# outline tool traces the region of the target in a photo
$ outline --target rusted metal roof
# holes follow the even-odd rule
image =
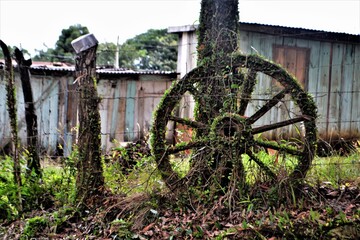
[[[262,24],[256,23],[240,22],[240,30],[247,31],[263,33],[275,35],[288,36],[306,39],[319,40],[334,42],[351,42],[360,43],[360,34],[353,34],[337,32],[333,32],[320,30],[308,29],[296,27],[288,27],[276,25]],[[169,33],[192,32],[198,28],[198,25],[188,25],[184,26],[177,26],[169,27],[168,30]]]
[[[135,74],[150,75],[154,75],[160,74],[162,75],[173,74],[176,72],[172,71],[168,71],[154,70],[136,70],[138,71],[127,69],[121,69],[123,68],[117,69],[116,68],[104,69],[101,68],[96,70],[97,73],[110,74]]]
[[[71,74],[75,72],[75,66],[70,66],[63,63],[40,62],[33,62],[30,68],[30,73],[37,75],[45,75],[53,73],[54,74]],[[103,68],[101,67],[96,69],[97,74],[112,75],[127,75],[131,74],[142,75],[175,75],[178,74],[174,71],[149,70],[136,70],[138,71],[122,68]],[[3,69],[4,63],[0,58],[0,69]],[[12,65],[16,68],[16,62]]]
[[[240,30],[247,31],[252,31],[262,33],[277,35],[296,37],[298,38],[316,40],[321,40],[335,42],[354,42],[359,43],[360,39],[360,32],[358,35],[345,33],[325,31],[321,30],[308,29],[296,27],[288,27],[273,25],[252,23],[248,23],[240,22]]]

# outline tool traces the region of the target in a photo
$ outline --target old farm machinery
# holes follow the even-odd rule
[[[236,54],[232,56],[231,64],[221,66],[222,72],[221,76],[208,77],[210,68],[205,75],[203,66],[197,67],[175,83],[165,94],[156,111],[151,137],[152,151],[163,179],[169,188],[173,188],[183,185],[196,175],[202,175],[202,168],[196,162],[203,156],[210,158],[204,164],[212,165],[212,169],[223,168],[226,164],[214,163],[214,156],[222,156],[220,161],[230,161],[234,169],[239,164],[243,173],[248,173],[251,165],[269,179],[278,179],[280,172],[274,166],[283,162],[287,172],[288,179],[295,180],[303,179],[309,169],[315,154],[317,138],[317,133],[315,121],[317,116],[316,107],[312,97],[305,92],[294,77],[280,66],[257,55],[246,55]],[[194,118],[181,117],[181,109],[185,104],[183,99],[188,99],[189,94],[195,102],[194,113]],[[212,98],[216,98],[222,103],[222,107],[216,109],[211,118],[204,122],[201,115],[206,114],[202,108],[211,109],[210,103]],[[205,94],[198,91],[199,87],[210,86],[215,81],[222,82],[221,92]],[[172,127],[175,133],[182,134],[193,133],[185,140],[172,142],[166,141],[166,136]],[[189,160],[189,168],[179,169],[178,163],[182,163]],[[233,170],[230,174],[235,174]]]

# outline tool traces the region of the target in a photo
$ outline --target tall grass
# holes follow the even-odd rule
[[[324,182],[327,182],[336,187],[338,187],[346,183],[353,182],[360,186],[360,153],[357,152],[349,156],[343,156],[335,155],[328,157],[315,157],[313,161],[313,165],[308,174],[307,175],[306,179],[309,183],[320,184]]]

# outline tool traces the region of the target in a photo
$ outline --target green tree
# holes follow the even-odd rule
[[[38,50],[38,52],[33,58],[34,61],[40,61],[51,62],[53,61],[55,56],[54,51],[54,49],[53,48],[49,48],[46,50]]]
[[[63,29],[55,45],[55,49],[52,51],[53,55],[51,59],[54,61],[58,61],[69,62],[73,63],[74,50],[71,45],[71,42],[75,39],[85,34],[89,33],[89,32],[88,28],[79,24],[75,24],[77,25],[73,25],[66,29]]]
[[[114,65],[116,49],[116,44],[108,42],[104,43],[100,43],[98,46],[97,55],[97,65],[105,66]]]
[[[137,70],[176,70],[177,52],[177,44],[178,36],[172,34],[168,34],[166,29],[157,30],[151,29],[144,33],[138,35],[131,39],[128,39],[125,43],[120,46],[119,61],[120,59],[120,66]]]

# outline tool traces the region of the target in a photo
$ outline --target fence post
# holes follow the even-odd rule
[[[98,42],[97,41],[93,34],[87,34],[72,41],[72,45],[76,52],[76,84],[78,84],[79,102],[78,108],[79,126],[78,144],[79,150],[79,157],[76,164],[77,170],[76,189],[77,192],[76,197],[79,204],[85,203],[100,193],[104,184],[104,178],[102,174],[101,155],[101,129],[99,109],[98,105],[100,101],[97,93],[96,84],[96,51]]]
[[[35,111],[35,107],[33,97],[32,88],[30,80],[29,69],[32,63],[31,59],[25,60],[22,52],[16,47],[14,53],[18,67],[22,86],[25,105],[25,115],[27,134],[27,141],[29,154],[27,162],[28,168],[28,174],[34,171],[38,177],[41,177],[41,173],[40,158],[38,152],[38,131],[37,116]]]
[[[12,61],[11,57],[10,52],[6,44],[0,39],[0,46],[3,52],[5,61],[5,80],[7,81],[6,86],[6,102],[10,120],[10,125],[12,136],[12,144],[11,142],[13,153],[13,166],[14,182],[17,186],[18,208],[19,212],[22,212],[22,203],[21,188],[22,184],[21,177],[21,168],[19,156],[19,150],[18,127],[17,116],[16,95],[16,91],[14,78]]]

